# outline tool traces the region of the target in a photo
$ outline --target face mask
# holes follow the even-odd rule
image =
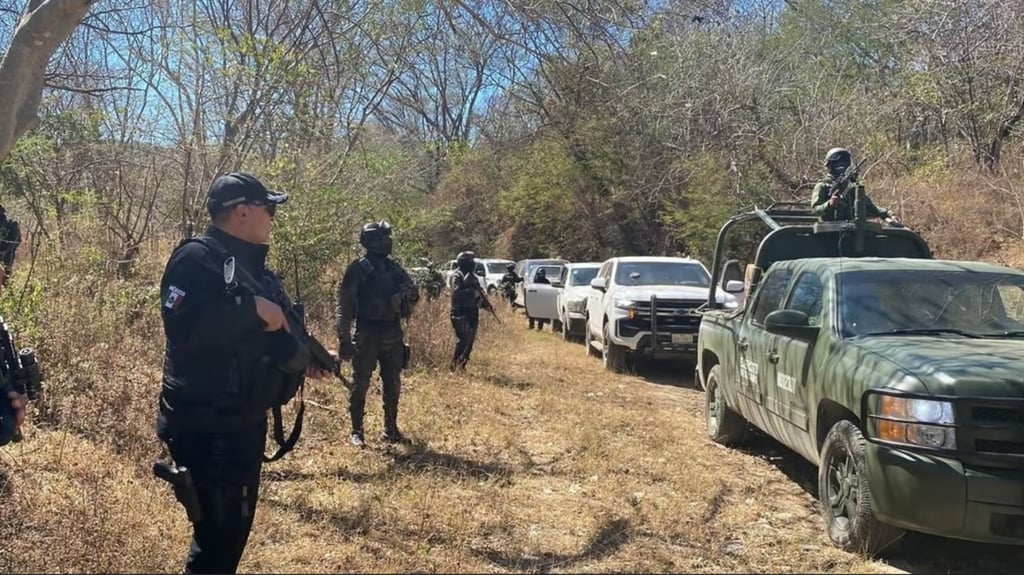
[[[368,253],[369,253],[383,257],[387,257],[391,254],[393,245],[390,237],[384,237],[386,238],[381,238],[373,242],[367,249]]]
[[[849,163],[843,163],[842,162],[831,165],[830,170],[832,174],[837,176],[842,174],[849,166]]]

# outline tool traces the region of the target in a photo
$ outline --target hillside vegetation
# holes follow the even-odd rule
[[[424,256],[442,262],[469,248],[488,258],[556,257],[594,262],[615,255],[693,255],[708,264],[720,223],[737,210],[779,201],[808,201],[827,149],[844,145],[866,161],[861,179],[877,205],[892,208],[944,258],[982,260],[1024,268],[1024,157],[1019,130],[1024,108],[1024,3],[989,0],[827,0],[556,2],[414,0],[405,1],[98,1],[46,68],[38,122],[0,163],[0,201],[22,225],[23,241],[0,307],[20,346],[35,346],[47,376],[45,397],[31,406],[26,441],[0,449],[0,568],[6,572],[178,570],[188,534],[183,512],[149,468],[162,451],[153,429],[163,350],[158,288],[162,268],[178,239],[207,225],[204,191],[216,174],[243,169],[292,196],[276,217],[270,261],[305,301],[314,330],[333,348],[333,292],[344,266],[359,253],[356,233],[365,222],[387,219],[395,228],[396,258],[412,267]],[[263,499],[242,569],[261,571],[881,571],[893,567],[843,553],[829,546],[816,515],[810,470],[770,442],[748,453],[722,450],[704,439],[700,394],[688,387],[689,370],[665,371],[656,383],[604,374],[582,349],[531,331],[507,314],[504,332],[487,317],[469,375],[453,377],[443,370],[454,343],[443,302],[421,305],[409,326],[415,351],[399,417],[417,443],[408,450],[355,452],[345,445],[345,398],[334,384],[311,384],[307,427],[296,452],[266,468]],[[1018,551],[915,538],[903,567],[910,570],[1005,569],[1021,560]],[[10,44],[24,2],[0,1],[0,47]],[[368,402],[370,430],[381,421],[377,400]],[[729,249],[739,255],[754,239],[753,231]]]

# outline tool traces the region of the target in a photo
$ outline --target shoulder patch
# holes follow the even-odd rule
[[[172,285],[168,289],[168,295],[164,302],[164,307],[165,307],[173,311],[179,308],[186,294],[184,291]]]

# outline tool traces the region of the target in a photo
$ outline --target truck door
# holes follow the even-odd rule
[[[780,359],[774,366],[774,385],[769,388],[769,404],[775,407],[771,410],[783,415],[784,419],[800,430],[806,431],[808,427],[808,378],[816,338],[803,338],[784,335],[774,335],[772,352]],[[785,309],[799,310],[807,314],[811,325],[822,326],[822,307],[824,287],[821,277],[813,271],[803,271],[797,278],[786,302]]]
[[[608,290],[602,291],[595,289],[591,289],[587,296],[586,310],[588,319],[587,325],[585,327],[590,333],[601,337],[600,332],[603,311],[604,298]],[[606,261],[601,266],[595,278],[603,278],[610,283],[611,271],[613,264],[611,261]]]
[[[771,396],[768,389],[774,384],[775,362],[778,358],[774,353],[773,341],[776,336],[766,331],[763,326],[765,317],[773,311],[780,309],[793,274],[791,269],[775,269],[770,271],[762,281],[756,295],[750,312],[743,322],[737,343],[737,356],[739,360],[739,379],[741,392],[762,408],[770,408],[768,401]],[[760,410],[763,417],[764,412]]]
[[[524,307],[526,308],[527,316],[531,318],[553,320],[558,318],[558,313],[557,304],[560,288],[550,284],[534,283],[526,285],[525,294]],[[548,266],[538,266],[537,271],[541,268],[550,269]]]

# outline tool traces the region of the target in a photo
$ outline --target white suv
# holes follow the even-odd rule
[[[590,285],[591,280],[595,278],[601,264],[600,262],[575,262],[566,265],[555,287],[559,287],[556,301],[558,317],[557,328],[561,328],[562,338],[568,341],[582,336],[585,331],[586,308],[588,296],[595,291]]]
[[[493,295],[500,287],[501,280],[507,270],[506,269],[509,264],[515,265],[514,261],[503,259],[480,258],[476,260],[476,273],[481,279],[481,283],[489,295]]]
[[[506,272],[506,266],[515,262],[503,259],[481,258],[475,258],[476,265],[474,272],[478,277],[480,283],[485,289],[488,295],[493,295],[499,288],[500,281],[502,277]],[[439,270],[444,274],[446,285],[450,288],[453,275],[458,268],[456,260],[450,260]]]
[[[701,317],[695,310],[707,301],[711,278],[705,266],[699,261],[689,258],[644,256],[611,258],[603,263],[591,285],[595,290],[587,297],[586,312],[585,344],[590,354],[600,353],[607,369],[618,372],[624,370],[628,356],[667,357],[681,357],[692,361],[696,359],[696,341]],[[718,292],[717,300],[727,308],[738,307],[735,298],[729,293]]]

